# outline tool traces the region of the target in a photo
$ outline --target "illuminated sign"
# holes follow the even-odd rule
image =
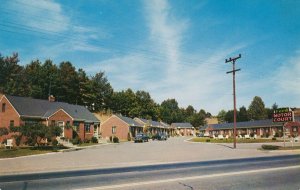
[[[289,122],[293,121],[293,112],[288,108],[281,108],[274,110],[273,117],[273,122]]]

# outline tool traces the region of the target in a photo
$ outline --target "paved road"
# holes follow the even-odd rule
[[[41,189],[80,189],[84,190],[99,189],[157,189],[250,189],[300,189],[300,155],[290,155],[286,156],[277,156],[239,159],[221,160],[198,162],[191,162],[145,166],[126,167],[110,169],[101,169],[60,172],[33,174],[13,175],[0,177],[0,189],[5,190],[24,189],[22,190]]]
[[[191,162],[238,158],[272,156],[290,154],[295,154],[298,152],[281,152],[263,151],[257,150],[262,144],[238,144],[236,149],[229,148],[233,145],[231,144],[219,144],[197,143],[190,143],[183,141],[188,138],[173,137],[166,141],[151,141],[147,143],[134,143],[130,142],[110,145],[104,145],[73,152],[58,153],[10,159],[0,159],[0,175],[27,173],[40,172],[80,170],[88,169],[136,166],[168,163],[185,162]]]

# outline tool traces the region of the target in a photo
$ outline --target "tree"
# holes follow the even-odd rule
[[[248,114],[246,107],[243,106],[239,108],[239,111],[237,115],[237,120],[238,122],[249,121]]]
[[[58,90],[54,96],[60,101],[68,102],[69,103],[76,104],[77,100],[79,97],[79,82],[78,78],[77,73],[74,66],[69,62],[61,62],[59,66],[59,74],[58,78],[59,80],[57,81],[58,85],[57,88]]]
[[[227,112],[226,111],[222,109],[218,114],[217,116],[219,124],[220,123],[225,123],[226,119],[225,121],[225,117]]]
[[[167,99],[161,103],[160,110],[160,118],[164,121],[168,123],[179,122],[183,122],[184,120],[184,113],[180,110],[178,106],[178,102],[174,99]]]
[[[228,123],[233,123],[234,121],[234,111],[232,110],[230,110],[226,112],[225,117],[225,121]]]
[[[262,97],[255,96],[253,99],[253,100],[249,106],[248,113],[250,114],[248,115],[251,120],[258,120],[265,119],[267,118],[267,114],[265,109],[265,105],[262,99],[260,98]]]
[[[105,76],[105,73],[103,72],[99,72],[94,75],[91,80],[91,84],[92,94],[93,92],[94,96],[89,96],[92,98],[89,106],[91,108],[93,108],[89,110],[96,111],[101,111],[105,110],[109,108],[111,104],[111,97],[113,94],[113,90],[110,84]],[[89,85],[88,82],[87,85]]]
[[[50,140],[54,137],[58,136],[62,133],[62,129],[58,126],[51,126],[49,127],[43,124],[37,123],[38,124],[33,124],[17,127],[11,126],[10,128],[10,132],[19,133],[20,140],[22,137],[26,137],[26,143],[32,146],[38,145],[39,147],[41,139],[46,138]]]

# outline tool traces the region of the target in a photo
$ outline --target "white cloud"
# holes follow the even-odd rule
[[[299,89],[300,83],[300,74],[299,76],[300,70],[300,50],[298,50],[295,56],[289,59],[286,63],[281,65],[277,71],[275,76],[273,79],[274,85],[278,85],[281,90],[278,92],[281,94],[285,94],[287,98],[290,95],[300,96],[300,87]]]
[[[53,1],[47,1],[43,0],[39,1],[31,0],[17,0],[14,2],[12,2],[12,8],[23,16],[19,17],[18,16],[19,22],[31,28],[39,30],[46,33],[66,31],[68,28],[70,23],[70,19],[64,14],[60,4]]]

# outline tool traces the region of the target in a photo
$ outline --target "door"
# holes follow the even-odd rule
[[[64,137],[64,122],[62,121],[58,121],[58,126],[62,129],[62,133],[61,133],[60,137]]]

